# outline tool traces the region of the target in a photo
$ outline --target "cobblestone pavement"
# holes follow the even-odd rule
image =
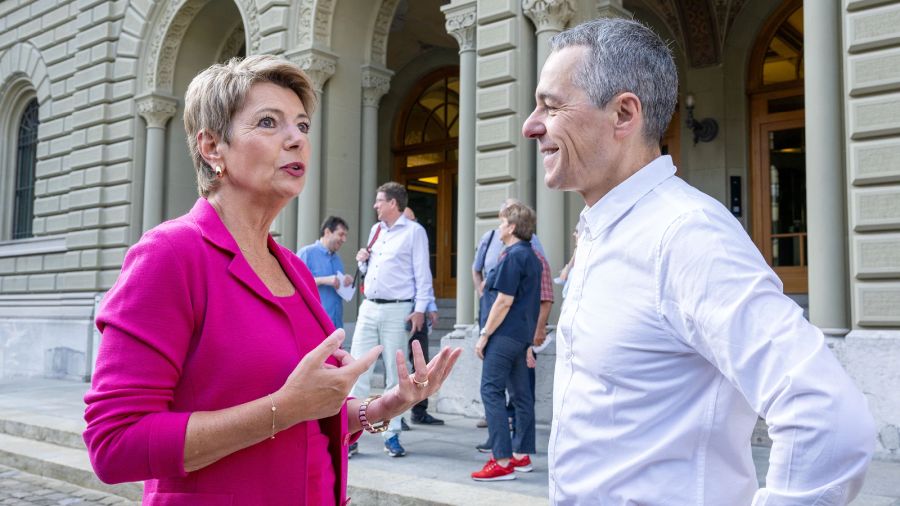
[[[139,504],[115,495],[87,489],[79,487],[57,480],[34,475],[0,465],[0,506],[76,506],[99,505],[105,506],[120,505],[135,505]]]

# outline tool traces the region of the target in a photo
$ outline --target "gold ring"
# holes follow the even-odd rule
[[[426,377],[426,380],[422,382],[416,380],[416,379],[413,375],[412,380],[417,387],[421,388],[425,388],[429,385],[429,381]]]

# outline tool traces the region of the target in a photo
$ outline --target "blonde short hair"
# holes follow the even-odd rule
[[[254,55],[242,59],[234,57],[224,64],[214,64],[196,76],[189,85],[185,97],[185,107],[183,119],[189,148],[197,177],[198,193],[205,198],[219,185],[215,173],[200,154],[197,139],[199,132],[204,130],[225,142],[229,143],[232,118],[243,106],[252,84],[268,82],[282,86],[295,92],[300,99],[308,115],[312,116],[316,103],[316,97],[311,80],[297,65],[271,55]]]
[[[505,218],[509,224],[516,225],[513,234],[519,239],[525,241],[530,241],[535,230],[536,224],[536,217],[535,213],[530,207],[519,201],[514,199],[507,199],[499,213],[499,218]]]

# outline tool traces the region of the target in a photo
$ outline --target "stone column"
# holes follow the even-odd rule
[[[543,158],[540,154],[538,146],[535,146],[536,166],[537,173],[535,193],[536,197],[537,231],[547,256],[547,261],[554,272],[558,271],[566,263],[565,248],[571,233],[564,227],[566,206],[563,192],[548,189],[544,182]],[[536,63],[538,76],[543,65],[550,52],[550,39],[565,28],[566,24],[571,20],[575,12],[572,0],[523,0],[523,13],[536,25],[537,53]],[[550,321],[554,321],[561,304],[556,303]],[[555,289],[557,302],[561,299],[561,291],[557,285]]]
[[[177,106],[177,100],[172,97],[156,94],[150,94],[136,99],[138,112],[146,122],[146,145],[144,171],[143,207],[141,228],[146,231],[162,222],[164,217],[165,148],[166,124],[175,114]]]
[[[632,14],[622,6],[622,0],[597,0],[597,13],[598,17],[610,17],[631,18]]]
[[[377,163],[378,153],[377,149],[378,133],[378,110],[380,99],[389,91],[390,79],[393,75],[392,71],[375,64],[368,64],[363,66],[362,79],[363,103],[362,145],[361,160],[360,226],[359,231],[360,245],[364,245],[367,241],[368,233],[375,221],[373,206],[377,185]]]
[[[841,1],[805,0],[803,4],[804,12],[804,52],[806,123],[806,162],[809,304],[810,321],[821,328],[826,334],[842,336],[849,332],[846,246],[843,237],[847,229],[844,214],[847,208],[844,192],[845,177],[843,166],[842,72],[840,59],[834,56],[842,53],[840,16]]]
[[[287,58],[302,68],[312,80],[316,92],[317,106],[312,115],[308,139],[311,151],[308,169],[305,176],[305,187],[299,198],[291,202],[285,212],[284,233],[285,233],[284,244],[295,250],[302,246],[315,242],[319,236],[319,226],[323,218],[320,214],[321,210],[322,181],[324,172],[322,152],[322,114],[321,102],[324,95],[324,85],[336,71],[337,56],[322,50],[309,48],[304,50],[288,53]]]
[[[476,22],[476,1],[470,1],[441,7],[446,19],[445,27],[448,33],[456,39],[460,48],[460,72],[458,169],[457,236],[457,286],[456,325],[471,325],[474,321],[474,288],[470,273],[473,260],[475,244],[474,224],[475,220],[474,204],[475,181],[475,130],[476,118],[475,114],[476,68],[475,38]]]

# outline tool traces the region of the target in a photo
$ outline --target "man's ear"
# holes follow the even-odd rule
[[[640,100],[634,93],[628,92],[624,92],[612,99],[615,106],[616,119],[615,124],[615,135],[620,138],[626,137],[635,133],[640,133],[643,126],[642,104]]]
[[[197,133],[197,143],[199,153],[210,167],[220,166],[224,166],[223,155],[221,152],[222,141],[214,134],[205,129]]]

